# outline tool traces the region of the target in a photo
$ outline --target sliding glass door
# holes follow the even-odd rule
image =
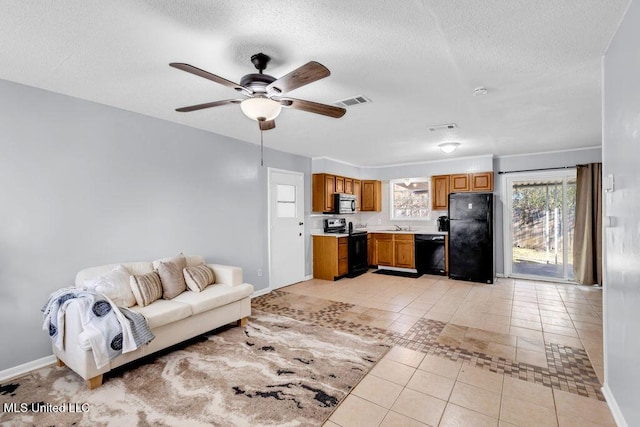
[[[506,181],[507,197],[507,210],[505,230],[506,273],[513,277],[526,277],[565,281],[573,281],[573,238],[575,211],[576,177],[574,169],[560,171],[507,175]]]

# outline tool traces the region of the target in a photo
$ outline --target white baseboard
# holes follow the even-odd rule
[[[21,376],[37,369],[56,363],[56,358],[54,354],[29,362],[10,368],[0,371],[0,383],[2,383]],[[271,287],[254,292],[250,298],[255,298],[269,293],[272,291]],[[309,276],[305,276],[304,280],[310,280],[314,277],[311,275]]]
[[[303,281],[313,280],[311,279],[313,279],[313,275],[308,275],[304,277]]]
[[[614,419],[618,427],[629,427],[623,415],[606,381],[601,389]]]
[[[0,382],[5,382],[15,378],[19,377],[32,371],[43,367],[47,366],[56,362],[56,358],[53,354],[48,356],[29,362],[10,368],[0,371]]]
[[[252,299],[269,293],[273,290],[271,288],[267,288],[257,291],[255,291],[251,296]]]

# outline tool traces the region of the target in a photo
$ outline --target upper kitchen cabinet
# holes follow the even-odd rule
[[[471,190],[470,179],[470,174],[451,174],[450,177],[450,192],[467,192]]]
[[[362,180],[361,183],[361,211],[381,211],[382,197],[381,182],[376,180]]]
[[[333,210],[333,193],[344,193],[356,195],[357,199],[357,211],[380,211],[382,195],[381,192],[381,182],[372,180],[364,181],[352,178],[323,173],[317,173],[312,175],[312,212],[328,212]]]
[[[355,194],[353,190],[353,184],[354,180],[351,178],[344,178],[344,192],[347,194]]]
[[[362,200],[361,185],[361,181],[356,179],[353,179],[353,193],[356,197],[357,207],[357,211],[361,211],[362,209]]]
[[[321,173],[312,175],[312,212],[327,212],[333,210],[333,195],[336,191],[336,176],[328,174]]]
[[[440,175],[431,177],[432,199],[432,210],[446,210],[448,205],[448,200],[450,177],[449,175]]]
[[[472,191],[485,192],[492,192],[494,188],[493,183],[493,172],[482,172],[471,174],[471,185]]]
[[[449,193],[464,192],[493,192],[493,172],[488,172],[483,172],[463,174],[437,175],[431,177],[432,195],[432,210],[448,210],[448,197]]]
[[[335,193],[345,193],[345,178],[340,176],[336,176],[335,179]]]

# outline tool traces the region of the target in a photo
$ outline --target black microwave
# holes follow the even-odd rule
[[[333,211],[326,212],[324,213],[331,214],[351,214],[356,213],[357,209],[357,199],[355,195],[342,193],[333,193]]]

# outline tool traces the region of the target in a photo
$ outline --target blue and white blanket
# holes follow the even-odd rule
[[[80,337],[80,342],[88,342],[98,369],[107,365],[109,361],[121,354],[132,351],[154,339],[145,318],[140,314],[124,308],[119,308],[106,296],[97,292],[71,287],[58,290],[52,293],[48,301],[42,309],[44,318],[43,330],[48,331],[54,346],[60,350],[64,350],[64,316],[68,306],[72,302],[79,305],[79,310],[83,331]]]

